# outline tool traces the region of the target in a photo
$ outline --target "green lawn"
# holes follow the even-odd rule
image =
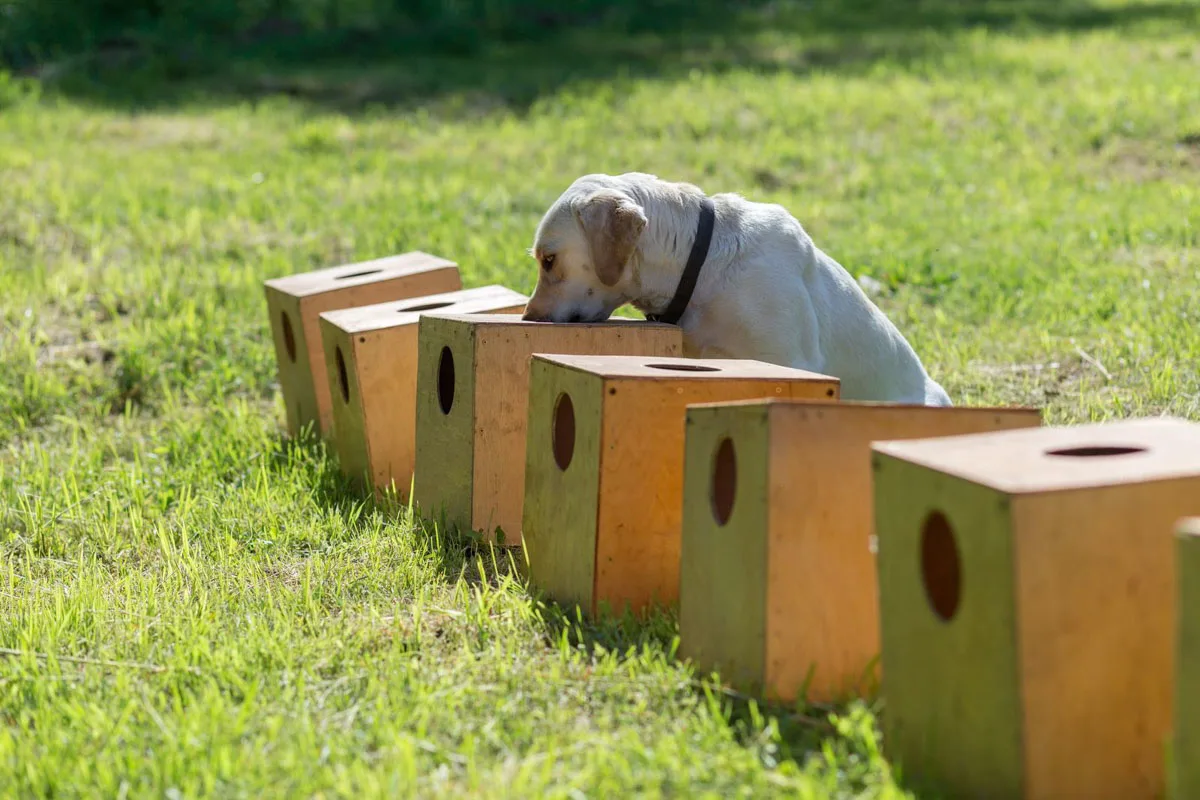
[[[878,299],[958,404],[1036,403],[1054,423],[1165,413],[1200,417],[1200,3],[924,2],[905,12],[822,0],[772,5],[672,32],[625,37],[576,29],[530,46],[489,46],[469,60],[394,57],[305,63],[247,53],[213,73],[170,83],[163,70],[117,53],[43,70],[42,85],[0,79],[0,648],[0,788],[19,796],[534,796],[906,796],[880,752],[876,704],[772,710],[706,688],[705,678],[673,660],[675,623],[586,625],[533,597],[503,555],[412,524],[405,510],[369,504],[347,487],[319,446],[285,440],[261,282],[268,277],[417,248],[460,260],[468,286],[497,282],[531,292],[536,268],[525,253],[542,210],[581,172],[639,170],[785,204],[840,263],[886,287]]]

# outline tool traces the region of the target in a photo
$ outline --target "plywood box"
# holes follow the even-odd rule
[[[874,440],[913,439],[1039,426],[1041,413],[1031,408],[946,408],[876,403],[792,403],[774,400],[696,405],[689,408],[684,478],[682,568],[680,587],[680,653],[706,674],[716,670],[731,687],[776,701],[834,702],[875,692],[878,679],[879,625],[873,538],[871,444]]]
[[[530,356],[542,352],[676,356],[682,352],[682,334],[677,326],[616,318],[599,323],[553,323],[524,321],[508,315],[457,315],[432,312],[421,317],[418,334],[419,362],[417,420],[417,456],[413,496],[423,515],[458,528],[482,534],[487,540],[508,545],[519,545],[524,486],[527,405]]]
[[[1169,796],[1177,800],[1200,798],[1200,517],[1182,520],[1179,524],[1177,540],[1178,612],[1176,651],[1176,677],[1174,721],[1175,731],[1170,762],[1173,770],[1172,792]]]
[[[837,399],[841,388],[837,378],[756,361],[583,357],[537,355],[531,366],[527,464],[523,534],[531,582],[558,602],[576,604],[588,614],[631,611],[640,615],[655,606],[669,607],[678,602],[683,495],[683,467],[686,411],[689,404],[755,398]]]
[[[318,319],[322,312],[452,291],[463,288],[458,268],[452,261],[415,251],[399,255],[267,280],[264,284],[289,432],[294,436],[311,423],[315,432],[328,436],[332,426],[331,393],[327,381]]]
[[[334,444],[342,469],[352,478],[363,479],[380,491],[394,487],[403,502],[409,498],[415,458],[415,438],[418,322],[423,313],[439,309],[448,313],[520,313],[529,298],[502,286],[495,285],[323,313],[320,317],[328,385],[334,388],[332,403]]]
[[[1176,596],[1174,527],[1181,516],[1200,513],[1200,426],[1167,417],[1111,423],[875,444],[875,508],[881,617],[885,747],[913,787],[952,797],[1081,798],[1135,800],[1160,797],[1165,788],[1165,747],[1171,735]]]

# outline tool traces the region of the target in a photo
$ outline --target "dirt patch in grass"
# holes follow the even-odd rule
[[[85,259],[90,251],[90,243],[83,234],[68,224],[47,218],[46,214],[36,214],[28,209],[6,208],[0,210],[0,251],[10,248],[18,253],[13,263],[29,264],[36,253],[39,260],[50,262],[66,258]]]
[[[107,120],[97,126],[96,135],[118,146],[123,145],[138,148],[167,147],[209,147],[218,144],[232,136],[237,136],[237,132],[224,132],[215,120],[171,114],[154,114],[119,117]]]
[[[1101,164],[1100,172],[1118,180],[1139,182],[1160,181],[1177,181],[1186,174],[1200,178],[1200,133],[1186,135],[1174,142],[1123,139],[1109,141],[1096,145]]]
[[[1092,387],[1107,382],[1107,368],[1085,352],[1060,355],[1040,362],[1006,363],[971,362],[968,366],[968,379],[960,383],[960,390],[971,393],[998,396],[1000,403],[1045,407],[1061,397],[1077,394],[1084,386]]]

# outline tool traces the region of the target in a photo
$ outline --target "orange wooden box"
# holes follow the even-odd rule
[[[523,534],[531,582],[558,602],[576,604],[588,614],[633,612],[641,615],[655,606],[672,606],[678,601],[686,410],[689,404],[765,397],[837,399],[841,384],[836,378],[756,361],[538,355],[534,357],[531,372]]]
[[[769,400],[691,406],[688,411],[683,501],[683,536],[680,593],[680,654],[705,672],[717,671],[731,687],[776,701],[834,702],[874,692],[878,682],[879,624],[873,540],[871,442],[883,439],[910,439],[1032,427],[1041,424],[1040,411],[1028,408],[949,408],[857,402],[793,403]]]
[[[1173,766],[1172,798],[1200,798],[1200,517],[1180,520],[1177,529],[1177,572],[1179,583],[1176,652],[1176,677],[1173,749],[1170,760]]]
[[[682,333],[676,326],[624,319],[581,324],[529,322],[507,315],[452,315],[435,311],[421,316],[418,335],[417,453],[413,497],[425,517],[465,531],[475,531],[489,541],[510,545],[519,544],[523,497],[530,356],[536,352],[633,354],[671,356],[682,353]]]
[[[353,478],[364,479],[378,490],[393,488],[405,503],[409,498],[415,458],[415,439],[418,321],[425,311],[440,310],[450,313],[520,313],[529,298],[502,286],[493,285],[393,302],[327,312],[320,315],[328,384],[335,388],[332,404],[334,443],[342,469]]]
[[[445,259],[416,251],[399,255],[267,280],[264,285],[289,433],[295,435],[311,423],[314,432],[328,436],[332,426],[331,393],[327,382],[318,318],[325,311],[409,298],[461,289],[462,285],[457,265]]]
[[[885,747],[914,788],[954,797],[1081,798],[1135,800],[1160,797],[1165,787],[1165,748],[1171,733],[1176,623],[1175,524],[1181,516],[1200,513],[1200,426],[1167,417],[1114,423],[875,444],[875,507],[881,616]]]

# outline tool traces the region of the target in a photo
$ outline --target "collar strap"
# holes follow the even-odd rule
[[[675,294],[666,310],[660,314],[645,314],[647,321],[677,325],[687,308],[696,285],[702,267],[707,257],[715,223],[715,207],[711,199],[707,197],[702,198],[696,236],[686,265],[676,290]]]

